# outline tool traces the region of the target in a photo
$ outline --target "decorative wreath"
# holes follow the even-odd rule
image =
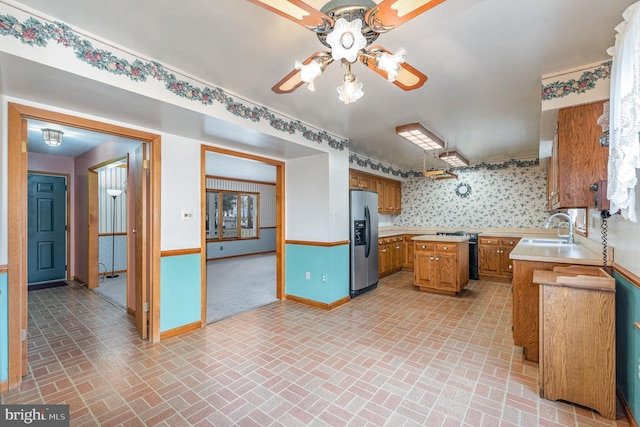
[[[470,195],[471,193],[471,188],[469,184],[465,183],[460,183],[456,188],[456,194],[461,197],[466,197]]]

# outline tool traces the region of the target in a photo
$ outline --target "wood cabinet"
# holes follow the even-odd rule
[[[509,257],[511,252],[520,240],[519,238],[510,238],[499,237],[483,236],[478,238],[479,242],[478,254],[479,262],[479,273],[480,279],[487,280],[491,280],[507,282],[511,282],[513,275],[513,264]]]
[[[533,272],[536,270],[551,270],[555,267],[567,264],[533,261],[513,260],[513,309],[512,307],[513,334],[514,344],[523,348],[524,358],[529,361],[534,362],[538,362],[539,358],[539,285],[533,282]]]
[[[414,243],[412,240],[413,237],[419,236],[419,234],[408,234],[404,235],[403,248],[403,262],[402,269],[413,270],[414,266],[414,260],[415,248]]]
[[[350,189],[360,189],[364,190],[377,191],[377,181],[375,177],[371,175],[365,173],[350,169]]]
[[[379,277],[384,277],[402,269],[403,265],[403,248],[404,238],[403,234],[398,236],[393,236],[379,239],[378,242]]]
[[[421,291],[440,293],[450,295],[456,295],[469,283],[469,270],[468,266],[469,256],[468,241],[459,242],[423,241],[414,241],[414,285],[419,287]]]
[[[540,340],[539,385],[540,396],[550,400],[564,400],[594,409],[607,418],[616,419],[615,314],[615,280],[599,267],[570,266],[566,267],[557,267],[552,271],[535,270],[533,280],[540,285]]]
[[[379,191],[379,195],[382,194],[382,197],[379,196],[379,213],[388,214],[397,214],[401,213],[401,182],[385,179],[381,181],[382,185],[382,192]]]
[[[560,109],[558,114],[557,133],[553,146],[551,160],[549,164],[548,205],[551,209],[582,208],[593,205],[594,196],[589,187],[592,183],[607,179],[608,148],[600,145],[599,138],[602,134],[602,129],[597,123],[598,117],[602,115],[604,100],[594,103],[581,105]]]
[[[378,214],[401,214],[401,182],[381,177],[352,169],[350,169],[350,189],[360,189],[374,191],[378,193]]]

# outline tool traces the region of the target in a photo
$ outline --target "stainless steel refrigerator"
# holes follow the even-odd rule
[[[379,280],[378,269],[378,193],[364,190],[350,190],[350,296],[353,297],[376,288]]]

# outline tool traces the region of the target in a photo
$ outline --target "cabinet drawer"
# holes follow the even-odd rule
[[[507,247],[511,248],[515,247],[518,243],[520,239],[518,238],[501,238],[500,240],[500,244],[501,246],[506,248]]]
[[[418,251],[433,251],[435,247],[436,246],[432,243],[428,242],[423,243],[421,242],[416,242],[415,245],[415,250]]]
[[[500,243],[500,239],[495,237],[479,237],[479,244],[484,245],[499,245]]]
[[[457,251],[457,244],[455,243],[438,243],[436,246],[436,251],[439,253],[456,253]]]

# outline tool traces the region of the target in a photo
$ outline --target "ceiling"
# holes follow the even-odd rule
[[[312,53],[325,48],[311,31],[244,0],[178,2],[165,0],[90,2],[83,0],[23,0],[19,2],[86,32],[120,45],[261,105],[348,139],[350,151],[406,170],[422,168],[422,150],[395,135],[395,126],[418,121],[474,163],[538,157],[541,119],[540,85],[542,76],[609,59],[605,51],[614,41],[614,28],[621,20],[621,14],[634,0],[449,0],[378,38],[376,43],[392,51],[405,47],[408,62],[430,78],[422,88],[406,93],[358,63],[351,69],[364,84],[365,97],[348,106],[338,102],[336,90],[345,71],[339,63],[333,63],[317,81],[315,93],[303,87],[291,94],[277,95],[270,88],[293,69],[294,61],[307,59]],[[82,108],[105,117],[184,136],[225,143],[235,147],[284,158],[310,155],[318,151],[293,145],[221,120],[204,116],[102,84],[4,54],[0,56],[0,82],[3,93],[75,110]],[[305,0],[309,5],[321,9],[325,0]]]

